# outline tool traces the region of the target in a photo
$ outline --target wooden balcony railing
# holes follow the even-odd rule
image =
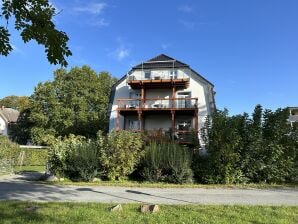
[[[158,109],[196,109],[198,106],[198,98],[176,98],[172,99],[158,98],[152,98],[148,99],[143,99],[145,100],[139,99],[119,99],[117,100],[118,106],[119,109],[128,110],[149,109],[147,110]]]

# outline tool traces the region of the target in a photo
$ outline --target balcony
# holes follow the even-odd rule
[[[198,108],[198,98],[179,98],[169,99],[153,98],[151,99],[118,99],[118,109],[121,111],[136,111],[140,110],[145,111],[153,111],[172,110],[184,110],[182,111],[192,110],[192,111]]]
[[[177,73],[173,74],[169,73],[165,73],[159,74],[158,73],[154,74],[155,73],[148,75],[143,74],[135,75],[128,75],[127,78],[127,82],[133,89],[150,88],[170,88],[174,86],[179,87],[187,88],[189,84],[189,78],[186,74],[182,73]]]

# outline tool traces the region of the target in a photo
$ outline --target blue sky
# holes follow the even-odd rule
[[[65,31],[70,39],[69,45],[74,55],[69,58],[69,68],[73,66],[89,65],[96,71],[108,71],[117,77],[121,77],[134,65],[162,53],[169,55],[188,64],[215,85],[217,106],[219,109],[228,108],[232,114],[247,112],[251,113],[255,105],[259,103],[267,108],[274,109],[287,106],[298,106],[298,0],[199,0],[193,1],[161,0],[141,1],[136,0],[124,1],[93,1],[75,0],[69,1],[51,0],[60,13],[55,18],[55,22],[58,28]],[[0,57],[0,98],[10,95],[31,95],[37,83],[53,79],[53,71],[59,67],[50,65],[45,56],[44,49],[33,42],[24,44],[16,31],[11,29],[11,41],[15,49],[8,57]],[[0,25],[5,22],[0,20]]]

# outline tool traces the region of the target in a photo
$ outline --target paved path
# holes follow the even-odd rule
[[[87,202],[123,203],[144,203],[167,204],[242,204],[265,205],[298,205],[298,188],[294,189],[290,188],[280,189],[215,189],[193,188],[141,188],[121,187],[87,186],[83,187],[73,186],[61,186],[40,184],[26,180],[26,176],[8,176],[0,179],[0,200],[44,201],[64,201]]]

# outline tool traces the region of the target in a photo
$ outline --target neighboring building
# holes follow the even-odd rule
[[[186,143],[190,142],[190,134],[197,133],[204,124],[207,116],[211,114],[215,109],[214,90],[214,85],[192,69],[189,65],[165,55],[162,54],[147,61],[135,66],[113,86],[110,98],[109,112],[110,116],[109,131],[122,129],[127,130],[162,130],[182,143]]]
[[[291,127],[297,127],[298,129],[298,107],[289,107],[290,116],[289,117],[289,121],[291,125]]]
[[[9,129],[12,124],[16,123],[19,115],[19,113],[17,110],[10,108],[6,108],[2,106],[0,109],[0,135],[4,135],[8,136],[9,132]]]

